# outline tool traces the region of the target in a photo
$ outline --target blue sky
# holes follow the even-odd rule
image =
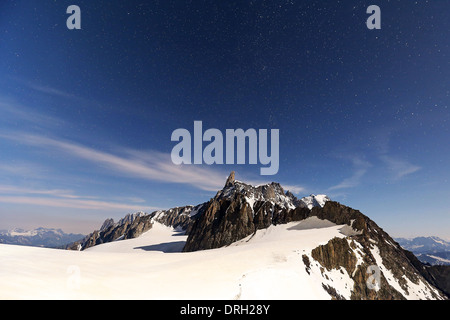
[[[326,193],[334,200],[360,210],[394,236],[436,235],[450,239],[450,212],[448,208],[450,168],[449,125],[449,24],[446,14],[450,8],[447,2],[378,1],[382,14],[382,30],[367,30],[366,1],[198,1],[159,1],[144,3],[137,1],[4,1],[0,6],[0,228],[58,227],[71,232],[90,232],[109,216],[117,219],[130,212],[201,203],[210,199],[223,185],[231,169],[237,171],[237,179],[256,183],[277,181],[300,197],[314,193]],[[259,165],[174,166],[169,157],[174,144],[170,138],[174,129],[185,128],[192,132],[195,120],[202,120],[204,129],[280,129],[280,170],[276,176],[259,176]],[[81,6],[82,30],[68,30],[66,9],[71,3]]]

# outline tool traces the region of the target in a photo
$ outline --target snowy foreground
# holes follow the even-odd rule
[[[97,246],[82,252],[6,245],[0,245],[0,299],[207,299],[330,299],[330,295],[322,287],[323,278],[318,268],[312,268],[310,276],[305,270],[301,254],[309,254],[317,245],[326,244],[332,237],[344,237],[341,226],[314,217],[302,221],[271,227],[259,231],[254,235],[224,248],[186,253],[181,252],[187,237],[168,227],[155,223],[152,229],[137,239],[118,241]],[[347,274],[336,270],[334,286],[342,295],[349,297],[353,282]]]

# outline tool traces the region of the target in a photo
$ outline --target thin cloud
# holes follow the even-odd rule
[[[362,179],[367,172],[371,165],[370,163],[357,156],[349,158],[353,165],[354,170],[353,174],[349,177],[344,179],[343,181],[336,185],[329,188],[329,190],[337,190],[351,188],[356,187],[360,185]]]
[[[50,95],[57,96],[64,98],[72,98],[76,97],[74,95],[58,89],[48,86],[44,86],[32,83],[28,83],[27,86],[36,91]]]
[[[23,194],[30,195],[44,195],[48,196],[64,198],[73,199],[97,199],[97,197],[89,196],[83,196],[75,195],[73,191],[69,190],[55,189],[38,189],[23,187],[8,185],[0,185],[0,194],[14,195],[16,194],[25,195]]]
[[[352,188],[358,186],[361,182],[361,178],[366,174],[367,170],[368,169],[359,169],[354,172],[352,176],[345,179],[340,183],[336,185],[329,188],[329,190],[336,190],[341,189]]]
[[[380,156],[380,158],[385,164],[390,172],[393,174],[393,178],[394,180],[398,180],[406,176],[414,173],[420,170],[422,168],[420,167],[412,164],[407,161],[394,157],[386,155],[384,155]]]
[[[37,189],[18,186],[6,185],[0,185],[0,202],[3,203],[20,204],[62,208],[88,209],[93,210],[126,210],[130,211],[153,210],[157,210],[161,208],[142,205],[137,205],[138,202],[142,203],[146,201],[137,198],[129,199],[134,204],[102,200],[94,196],[85,196],[74,194],[74,192],[70,190],[52,189]]]
[[[21,196],[0,196],[0,203],[7,203],[24,205],[43,206],[47,207],[68,208],[98,210],[108,210],[139,211],[144,210],[148,211],[161,209],[156,207],[144,206],[140,206],[123,203],[117,203],[105,201],[80,199],[72,199],[56,198]]]
[[[29,134],[0,134],[0,138],[10,139],[25,144],[41,148],[51,149],[60,153],[69,154],[74,157],[88,161],[96,165],[108,168],[110,172],[128,177],[164,182],[190,185],[201,190],[215,192],[223,187],[229,173],[221,172],[210,167],[187,165],[177,165],[173,164],[169,154],[153,151],[142,151],[130,149],[122,149],[115,153],[102,151],[81,145],[73,142]],[[305,191],[304,187],[297,185],[282,185],[284,189],[291,191],[292,193],[299,194]],[[256,185],[264,183],[251,181],[247,183]]]
[[[43,84],[39,82],[21,78],[19,77],[8,77],[13,81],[18,83],[28,90],[36,93],[65,101],[70,101],[85,105],[93,107],[103,105],[97,101],[93,100],[92,98],[88,99],[71,92],[64,91],[56,87],[47,84]]]
[[[170,155],[158,152],[145,152],[130,150],[126,151],[127,155],[120,155],[98,150],[71,142],[49,138],[37,135],[21,134],[0,134],[0,137],[41,148],[50,148],[56,151],[72,155],[73,156],[110,169],[114,172],[125,176],[130,177],[170,183],[178,183],[191,185],[202,190],[211,191],[216,191],[222,187],[227,176],[209,168],[192,166],[179,166],[175,165],[171,162]]]
[[[0,96],[0,111],[2,115],[1,121],[8,121],[12,123],[16,123],[17,121],[24,122],[28,125],[32,124],[33,126],[46,127],[55,127],[64,125],[65,122],[61,119],[56,117],[47,115],[39,112],[36,108],[29,108],[14,100]]]
[[[290,191],[291,193],[299,195],[300,194],[305,192],[307,190],[303,187],[298,185],[292,185],[282,184],[283,189],[286,191]]]
[[[12,176],[16,178],[18,177],[30,179],[31,178],[40,178],[48,176],[48,169],[44,168],[44,167],[31,162],[22,162],[18,163],[14,162],[12,163],[0,163],[0,175],[4,178],[8,176]]]
[[[32,90],[49,95],[56,96],[64,98],[75,98],[75,95],[72,94],[51,86],[38,83],[35,81],[30,81],[30,80],[19,77],[8,77],[12,80]]]

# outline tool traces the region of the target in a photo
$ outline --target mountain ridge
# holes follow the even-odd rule
[[[429,237],[419,236],[421,237],[407,238],[395,238],[398,243],[405,249],[410,251],[416,255],[419,260],[425,263],[432,265],[445,265],[450,266],[450,242],[435,236],[427,236]]]
[[[415,253],[426,253],[444,251],[450,251],[450,242],[435,236],[418,236],[420,237],[408,238],[403,238],[399,237],[395,239],[406,249],[411,251]]]
[[[63,230],[55,228],[49,228],[40,227],[30,230],[25,230],[20,228],[16,228],[9,230],[0,231],[0,244],[20,245],[41,247],[54,248],[60,248],[77,240],[81,239],[86,236],[82,234],[65,233]]]
[[[446,299],[444,293],[438,289],[441,284],[436,279],[412,253],[404,249],[377,224],[359,211],[331,200],[325,196],[312,196],[299,199],[285,191],[278,182],[258,186],[254,186],[235,180],[233,171],[228,178],[223,189],[207,202],[194,206],[187,206],[157,211],[148,214],[142,213],[128,215],[117,223],[106,219],[100,231],[96,231],[75,246],[80,251],[96,245],[108,242],[135,238],[150,230],[155,222],[184,231],[187,237],[183,250],[184,253],[225,247],[254,235],[260,230],[297,221],[304,222],[313,218],[340,226],[341,237],[332,239],[310,251],[302,254],[302,258],[306,272],[320,275],[323,288],[333,299],[341,299],[345,297],[353,299]],[[336,270],[345,275],[347,282],[345,289],[336,287],[332,280],[336,275]],[[368,272],[373,266],[378,273],[377,289],[371,288],[369,282],[372,278],[372,273]]]
[[[267,201],[282,208],[286,208],[293,209],[297,208],[310,209],[315,206],[320,206],[331,200],[325,195],[311,195],[298,200],[291,192],[285,191],[279,183],[274,182],[266,184],[255,186],[236,180],[235,179],[235,171],[230,173],[223,189],[218,191],[215,197],[208,201],[195,206],[189,205],[162,210],[155,211],[151,213],[137,212],[133,214],[129,213],[123,218],[116,222],[111,218],[106,219],[102,224],[99,230],[96,230],[79,241],[70,244],[66,247],[71,250],[84,250],[93,246],[108,242],[136,237],[147,231],[151,228],[151,224],[156,221],[168,226],[185,230],[187,235],[190,233],[195,221],[203,214],[211,200],[231,199],[238,194],[245,194],[245,200],[252,210],[254,202],[259,201]],[[287,221],[286,218],[280,218],[280,221]],[[144,225],[137,230],[136,226]]]

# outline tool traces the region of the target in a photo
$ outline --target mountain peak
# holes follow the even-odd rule
[[[285,191],[280,183],[274,182],[258,185],[255,186],[235,179],[235,172],[232,171],[226,181],[224,188],[218,191],[215,197],[216,201],[224,198],[229,199],[233,199],[238,195],[243,195],[246,201],[253,210],[253,206],[256,201],[269,202],[273,204],[277,204],[283,208],[293,209],[297,207],[306,207],[311,210],[314,207],[323,207],[327,201],[332,201],[328,196],[323,194],[315,195],[313,194],[309,196],[298,199],[294,194],[289,191]]]
[[[300,200],[305,203],[306,206],[310,209],[317,206],[323,207],[327,201],[331,201],[331,199],[326,195],[322,194],[316,195],[312,194],[309,196],[305,197]]]
[[[235,181],[235,171],[232,171],[226,181],[225,188],[226,188],[233,185]]]

